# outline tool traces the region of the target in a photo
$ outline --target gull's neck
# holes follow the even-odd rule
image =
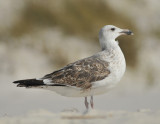
[[[105,50],[110,50],[114,49],[119,48],[118,42],[116,41],[114,40],[116,39],[108,39],[100,38],[99,41],[100,39],[100,44],[102,51]]]

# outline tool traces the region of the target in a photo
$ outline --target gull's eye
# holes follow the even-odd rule
[[[111,31],[114,31],[115,29],[116,28],[111,28]]]

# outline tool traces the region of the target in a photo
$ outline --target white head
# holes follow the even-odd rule
[[[106,49],[106,48],[111,46],[112,42],[114,42],[117,37],[121,35],[133,35],[133,34],[130,30],[126,29],[121,29],[115,26],[111,25],[107,25],[105,26],[100,30],[99,34],[99,38],[101,46],[103,50]]]

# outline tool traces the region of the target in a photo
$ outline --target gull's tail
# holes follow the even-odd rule
[[[25,79],[27,80],[22,80],[14,81],[13,83],[17,84],[17,87],[34,87],[41,86],[45,85],[43,81],[43,80],[29,79]]]

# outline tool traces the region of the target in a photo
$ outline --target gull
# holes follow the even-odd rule
[[[99,33],[99,40],[101,48],[101,51],[87,58],[82,59],[67,65],[64,67],[49,74],[48,74],[41,78],[30,79],[14,81],[13,83],[17,84],[17,87],[36,88],[40,88],[53,91],[63,96],[72,97],[84,97],[85,99],[85,106],[88,111],[89,107],[89,102],[87,101],[87,97],[90,96],[90,104],[91,108],[94,108],[93,100],[93,96],[103,94],[107,92],[115,86],[120,80],[124,74],[124,73],[126,69],[126,65],[125,58],[121,49],[119,46],[118,41],[115,40],[118,36],[123,35],[133,35],[132,31],[131,31],[127,29],[121,29],[115,26],[111,25],[107,25],[102,28],[101,29]]]

